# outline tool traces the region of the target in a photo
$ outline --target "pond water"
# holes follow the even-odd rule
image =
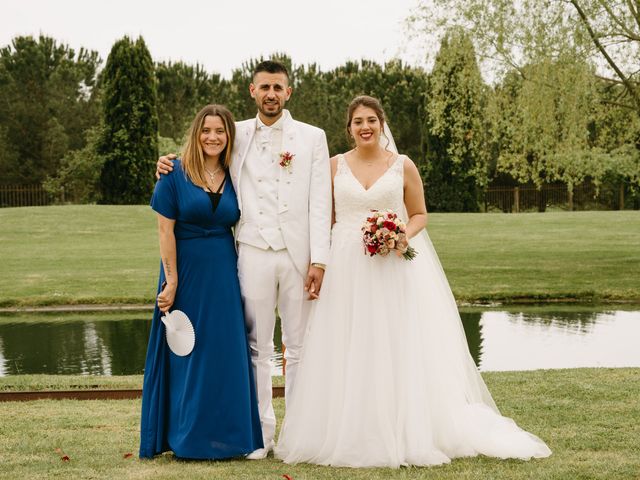
[[[571,306],[515,311],[488,309],[483,311],[463,309],[461,315],[470,350],[481,371],[494,371],[589,367],[640,367],[640,310],[611,310]],[[22,374],[73,374],[116,375],[139,374],[143,371],[150,324],[147,313],[100,314],[66,315],[25,314],[0,316],[0,376]],[[277,350],[272,362],[273,375],[280,375],[282,362],[278,327],[275,342]]]

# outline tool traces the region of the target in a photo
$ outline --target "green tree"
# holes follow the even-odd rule
[[[95,89],[96,73],[100,60],[97,53],[81,49],[77,53],[67,46],[41,35],[37,40],[30,36],[14,38],[11,44],[0,49],[0,145],[4,151],[0,166],[3,172],[1,183],[40,183],[49,175],[55,174],[61,159],[68,150],[82,148],[85,142],[84,131],[98,122],[98,104]]]
[[[292,76],[294,79],[292,86],[293,92],[292,96],[288,104],[288,108],[296,119],[319,127],[324,129],[336,120],[334,113],[330,107],[331,94],[326,76],[315,63],[307,66],[296,66]]]
[[[578,61],[573,56],[551,61],[543,61],[523,68],[524,76],[514,71],[496,88],[494,110],[491,116],[494,120],[494,134],[498,150],[497,171],[509,175],[519,183],[532,183],[539,187],[546,183],[561,182],[572,192],[576,185],[590,180],[599,188],[603,183],[624,184],[627,189],[635,188],[640,170],[638,163],[639,155],[634,141],[640,131],[637,116],[629,109],[621,108],[608,100],[620,93],[593,75],[593,67]],[[544,210],[544,201],[540,207]]]
[[[635,76],[637,72],[637,64],[640,57],[640,3],[636,0],[569,0],[573,9],[573,17],[583,33],[591,42],[589,51],[591,55],[596,56],[605,62],[610,76],[603,79],[610,83],[619,84],[623,87],[622,101],[628,106],[634,108],[640,116],[640,84]]]
[[[313,64],[305,67],[301,66],[295,70],[294,92],[290,104],[290,108],[295,118],[322,128],[326,132],[329,149],[331,155],[346,151],[350,147],[345,131],[345,114],[348,103],[351,98],[350,91],[345,90],[344,80],[349,77],[335,71],[322,72],[317,65]]]
[[[431,209],[437,211],[478,211],[479,189],[487,183],[487,127],[485,123],[486,97],[486,87],[483,82],[477,65],[474,48],[468,36],[461,29],[453,29],[443,38],[430,79],[426,107],[426,196]]]
[[[153,186],[155,165],[158,155],[157,141],[158,135],[158,123],[156,101],[156,88],[153,61],[144,41],[140,36],[134,43],[128,36],[115,43],[108,58],[102,78],[103,86],[103,120],[104,126],[97,153],[105,158],[100,178],[101,194],[101,202],[111,204],[132,204],[148,202]]]
[[[523,74],[524,66],[536,63],[545,57],[554,62],[568,53],[575,56],[576,60],[598,65],[602,68],[598,75],[609,83],[621,85],[623,94],[617,101],[640,114],[640,84],[635,76],[640,55],[640,4],[634,0],[549,0],[544,2],[537,0],[422,0],[410,18],[411,27],[419,39],[432,39],[451,26],[462,26],[471,34],[480,54],[494,72],[503,73],[514,68]]]
[[[637,175],[633,173],[640,154],[640,131],[636,128],[640,117],[640,83],[637,78],[637,66],[640,55],[640,6],[637,1],[613,0],[551,0],[543,2],[536,0],[422,0],[411,18],[411,27],[421,41],[436,38],[453,25],[464,27],[471,36],[482,60],[484,70],[498,83],[492,117],[498,122],[493,131],[499,148],[498,175],[511,174],[517,181],[531,181],[538,185],[559,180],[571,188],[584,180],[600,185],[604,182],[622,182],[627,189],[634,190]],[[625,118],[627,123],[616,123],[619,118]]]
[[[213,103],[225,103],[223,92],[223,82],[218,74],[208,74],[201,65],[190,66],[182,62],[172,63],[156,63],[157,96],[159,132],[162,137],[172,138],[178,141],[182,140],[189,125],[196,113],[205,105]]]
[[[424,96],[426,91],[427,75],[422,69],[410,67],[397,60],[381,65],[369,60],[363,60],[359,62],[349,62],[328,72],[320,73],[314,65],[306,71],[297,74],[297,96],[292,101],[292,109],[297,117],[309,117],[309,122],[318,125],[326,131],[330,150],[333,154],[346,151],[352,147],[346,135],[346,110],[349,103],[355,96],[365,94],[378,98],[382,104],[399,151],[410,156],[417,163],[424,162],[423,140]]]
[[[60,166],[55,175],[51,176],[44,182],[43,186],[55,198],[63,199],[64,202],[81,203],[92,203],[100,201],[100,189],[99,184],[100,176],[104,163],[104,157],[98,153],[98,144],[101,134],[100,126],[90,128],[85,132],[87,137],[86,144],[82,149],[68,151],[61,161]]]
[[[594,127],[592,133],[594,147],[606,153],[606,161],[599,171],[600,175],[594,176],[593,180],[597,186],[604,185],[617,191],[614,195],[618,208],[640,208],[640,116],[636,115],[634,111],[619,106],[616,101],[623,95],[624,87],[600,80],[598,84],[599,95],[603,100],[596,105]]]
[[[561,181],[571,189],[585,179],[593,169],[592,159],[597,159],[600,154],[594,147],[593,132],[595,117],[595,108],[599,101],[595,80],[592,70],[588,65],[575,61],[573,56],[556,61],[543,61],[523,68],[525,75],[511,74],[505,80],[504,85],[496,89],[497,105],[496,119],[499,149],[498,170],[509,174],[520,183],[532,183],[539,186],[545,183]]]

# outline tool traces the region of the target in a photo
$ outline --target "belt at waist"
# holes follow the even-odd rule
[[[180,240],[197,238],[208,237],[221,237],[227,235],[231,235],[231,228],[222,226],[209,228],[204,228],[193,224],[175,223],[174,232],[176,239]]]

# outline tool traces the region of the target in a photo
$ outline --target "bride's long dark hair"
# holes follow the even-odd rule
[[[361,95],[354,98],[350,103],[347,110],[347,115],[346,130],[348,139],[351,141],[352,137],[351,136],[350,128],[354,112],[360,106],[371,108],[375,113],[381,125],[381,135],[385,135],[387,139],[387,143],[385,147],[386,150],[390,143],[389,137],[388,139],[384,132],[384,125],[386,121],[386,117],[380,101],[373,97],[366,95]]]

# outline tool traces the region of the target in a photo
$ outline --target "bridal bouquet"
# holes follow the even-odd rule
[[[372,215],[368,217],[362,226],[364,248],[365,254],[386,256],[392,251],[407,260],[412,260],[417,254],[416,250],[408,244],[406,236],[406,226],[402,220],[398,218],[397,214],[390,210],[380,211],[371,209]]]

